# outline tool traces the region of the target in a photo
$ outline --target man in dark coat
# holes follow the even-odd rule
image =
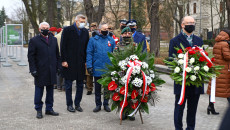
[[[46,102],[46,110],[45,114],[50,115],[56,116],[60,114],[53,111],[53,101],[54,103],[53,94],[53,87],[55,83],[56,85],[56,74],[61,65],[60,64],[59,47],[58,49],[57,39],[51,35],[47,35],[49,34],[49,24],[46,22],[42,22],[39,26],[39,28],[40,34],[30,39],[28,50],[28,57],[30,73],[31,73],[35,80],[35,95],[34,100],[35,108],[37,111],[37,118],[40,118],[39,119],[43,117],[42,112],[42,108],[43,104],[42,99],[43,94],[44,86],[46,86],[46,91],[47,91],[45,104]]]
[[[147,48],[146,41],[145,36],[146,35],[144,35],[140,32],[137,31],[137,24],[136,20],[129,20],[126,24],[129,28],[130,26],[131,31],[133,34],[133,39],[135,43],[139,44],[143,44],[143,51],[148,51],[146,50]]]
[[[185,98],[183,104],[181,105],[178,104],[179,98],[180,100],[181,88],[182,86],[174,83],[175,104],[174,115],[174,121],[175,129],[178,130],[183,130],[183,126],[182,121],[183,117],[183,113],[186,101],[187,99],[187,129],[190,130],[195,130],[196,113],[199,99],[200,95],[204,93],[204,88],[202,87],[190,86],[186,86],[185,94]],[[175,49],[175,47],[177,47],[181,48],[180,44],[182,44],[185,48],[187,47],[200,46],[200,48],[203,44],[203,40],[192,33],[195,29],[195,22],[194,18],[190,16],[187,16],[182,19],[182,23],[181,25],[182,29],[180,34],[172,39],[171,38],[169,49],[169,57],[173,57],[173,54],[177,54],[177,52]]]
[[[75,20],[76,22],[72,25],[65,28],[64,28],[62,36],[61,45],[61,55],[63,70],[63,76],[65,79],[66,94],[67,110],[70,112],[75,112],[76,108],[77,111],[82,112],[83,110],[80,106],[81,98],[82,100],[83,86],[83,82],[85,74],[86,53],[86,49],[89,39],[89,34],[88,30],[84,27],[86,22],[86,18],[85,16],[80,14],[76,16]],[[77,89],[74,104],[75,102],[75,110],[74,107],[73,109],[72,90],[72,83],[75,79],[77,84]]]

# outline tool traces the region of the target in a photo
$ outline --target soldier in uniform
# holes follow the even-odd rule
[[[137,29],[137,21],[135,20],[130,20],[125,24],[129,27],[130,27],[132,34],[133,39],[135,43],[139,44],[143,44],[143,51],[146,51],[147,50],[147,46],[146,42],[145,35],[144,35],[140,32],[136,31]]]
[[[119,28],[115,30],[114,31],[114,35],[119,38],[120,38],[120,36],[121,32],[126,26],[127,20],[125,19],[121,20],[120,21],[120,28]],[[120,40],[121,40],[122,39],[120,39]]]

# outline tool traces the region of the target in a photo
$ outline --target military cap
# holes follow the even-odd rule
[[[96,22],[94,22],[90,24],[90,27],[94,26],[98,26]]]
[[[127,22],[127,20],[125,19],[119,20],[121,22],[119,23],[126,24]]]
[[[129,20],[126,24],[128,26],[136,26],[137,25],[137,21],[133,19]]]

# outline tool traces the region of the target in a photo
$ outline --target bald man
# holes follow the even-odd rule
[[[178,130],[183,130],[183,125],[182,121],[183,117],[183,113],[185,106],[186,100],[187,102],[187,119],[186,117],[187,126],[186,130],[194,130],[195,128],[196,114],[199,98],[201,96],[199,95],[204,93],[204,88],[202,87],[197,87],[192,85],[188,86],[186,86],[184,103],[181,105],[178,104],[179,98],[180,100],[181,88],[182,86],[174,82],[175,105],[174,114],[174,121],[175,129]],[[180,44],[182,44],[185,48],[188,47],[200,46],[200,48],[203,44],[203,43],[202,39],[192,33],[195,29],[195,22],[194,18],[190,16],[187,16],[182,19],[181,27],[182,27],[181,33],[177,36],[172,39],[171,38],[169,49],[169,57],[173,57],[173,54],[177,54],[177,52],[174,47],[179,47],[181,50]]]

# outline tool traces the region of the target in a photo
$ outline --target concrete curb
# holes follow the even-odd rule
[[[171,74],[172,72],[172,70],[166,66],[164,65],[159,64],[155,64],[155,67],[157,71],[162,73]]]

